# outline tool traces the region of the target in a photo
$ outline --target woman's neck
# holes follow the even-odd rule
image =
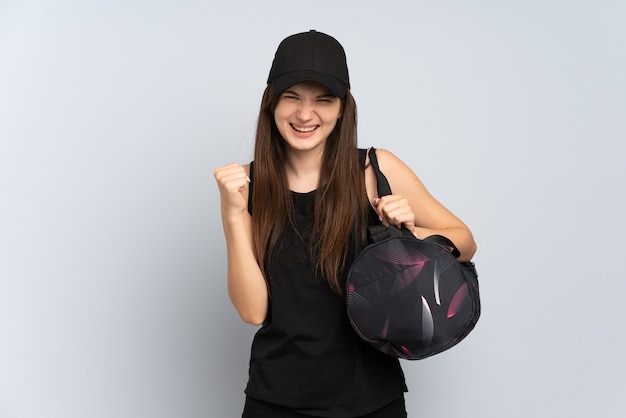
[[[318,189],[320,176],[322,160],[322,155],[317,153],[293,153],[287,160],[285,169],[290,190],[301,193],[306,193]]]

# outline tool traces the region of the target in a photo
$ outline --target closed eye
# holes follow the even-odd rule
[[[339,98],[333,95],[324,95],[326,96],[321,96],[316,99],[318,102],[327,103],[332,103]]]

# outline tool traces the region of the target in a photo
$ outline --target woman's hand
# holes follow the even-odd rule
[[[378,214],[380,221],[386,226],[393,225],[399,228],[403,225],[410,231],[413,232],[415,225],[415,216],[410,205],[409,200],[398,194],[393,194],[374,199],[374,207]]]
[[[247,210],[248,188],[249,178],[244,167],[237,163],[232,163],[218,168],[213,171],[220,191],[222,212],[224,217],[239,216]]]

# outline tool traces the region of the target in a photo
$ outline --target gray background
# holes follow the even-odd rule
[[[335,35],[347,49],[354,94],[360,109],[360,144],[393,150],[415,170],[435,196],[471,226],[480,247],[475,259],[481,276],[483,315],[474,333],[453,350],[422,362],[403,362],[410,390],[406,400],[411,417],[546,417],[623,416],[626,384],[624,307],[625,281],[624,253],[626,172],[623,164],[626,134],[626,3],[622,1],[495,0],[457,1],[203,1],[197,0],[31,1],[1,0],[0,5],[0,418],[66,417],[239,417],[253,327],[240,322],[226,295],[225,254],[213,168],[232,161],[247,162],[251,159],[256,114],[275,47],[284,36],[313,28]]]

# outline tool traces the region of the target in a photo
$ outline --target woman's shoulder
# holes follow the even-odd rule
[[[378,161],[381,172],[385,167],[389,170],[403,170],[410,169],[406,162],[393,152],[387,149],[381,148],[376,148],[376,157]]]
[[[398,163],[402,164],[402,162],[395,154],[390,151],[386,149],[382,148],[369,147],[364,149],[359,149],[359,153],[364,155],[364,167],[367,168],[370,166],[370,152],[374,152],[380,167],[385,166],[398,164]]]
[[[381,148],[376,148],[374,152],[378,167],[378,169],[385,177],[390,184],[392,191],[402,193],[404,186],[422,184],[417,175],[406,163],[392,152],[387,149]],[[376,173],[371,164],[368,151],[368,157],[365,164],[366,185],[376,183]]]

